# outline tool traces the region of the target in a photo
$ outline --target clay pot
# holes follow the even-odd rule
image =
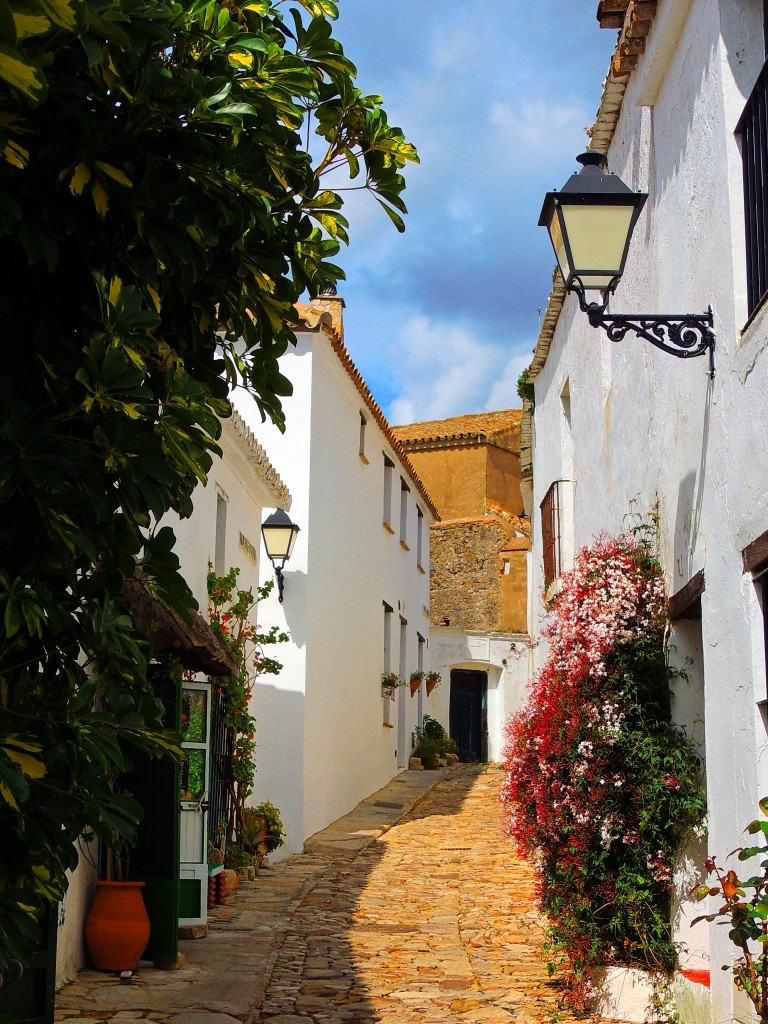
[[[419,688],[421,684],[421,680],[417,678],[411,678],[409,683],[411,696],[415,695]]]
[[[428,696],[431,694],[438,684],[438,680],[426,678],[426,692]]]
[[[97,882],[97,895],[86,919],[84,935],[87,947],[95,968],[100,970],[119,971],[135,969],[149,941],[150,925],[141,890],[145,882]]]

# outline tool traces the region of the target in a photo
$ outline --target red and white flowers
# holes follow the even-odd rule
[[[628,535],[613,538],[603,535],[578,553],[573,571],[563,575],[555,609],[543,633],[550,646],[547,662],[534,681],[528,703],[507,725],[506,774],[500,794],[505,829],[538,868],[540,900],[552,923],[549,935],[576,993],[576,1003],[582,1002],[589,986],[589,968],[607,960],[672,969],[675,959],[668,916],[672,868],[679,846],[705,813],[698,779],[700,761],[688,738],[670,722],[669,674],[664,651],[666,596],[661,568],[645,544]]]

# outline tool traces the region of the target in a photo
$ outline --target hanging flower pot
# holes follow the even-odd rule
[[[411,696],[415,695],[419,688],[424,677],[424,672],[418,671],[411,674],[409,684]]]
[[[404,686],[405,682],[395,672],[385,672],[381,674],[382,696],[393,699],[396,691],[400,686]]]
[[[145,882],[116,882],[98,881],[97,886],[97,895],[86,919],[85,930],[85,941],[95,968],[100,970],[119,971],[135,969],[149,941],[150,925],[141,890]]]
[[[441,674],[436,672],[427,673],[426,680],[426,692],[429,696],[437,686],[441,680]]]

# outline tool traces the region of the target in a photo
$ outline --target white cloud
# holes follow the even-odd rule
[[[564,103],[539,97],[532,99],[523,99],[518,96],[511,102],[493,102],[490,113],[490,121],[499,134],[499,147],[501,151],[519,160],[522,153],[537,167],[548,168],[562,160],[564,155],[574,156],[574,143],[583,140],[582,151],[587,146],[588,138],[582,130],[592,124],[593,118],[583,103]]]
[[[517,393],[517,381],[523,370],[531,364],[532,355],[530,351],[513,354],[509,359],[500,377],[494,381],[483,408],[484,411],[491,411],[520,405],[521,401]]]
[[[512,407],[519,404],[516,389],[517,374],[530,360],[530,355],[522,354],[510,357],[507,345],[488,343],[465,327],[417,314],[408,320],[394,346],[397,356],[393,363],[397,367],[396,376],[397,397],[390,403],[388,419],[396,424],[443,418],[478,411]]]

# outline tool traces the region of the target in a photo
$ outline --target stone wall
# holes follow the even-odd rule
[[[484,520],[462,520],[435,524],[431,530],[431,561],[432,569],[430,585],[431,621],[437,625],[449,625],[453,628],[488,632],[502,630],[501,569],[500,551],[508,542],[508,533],[496,519],[488,518]]]

